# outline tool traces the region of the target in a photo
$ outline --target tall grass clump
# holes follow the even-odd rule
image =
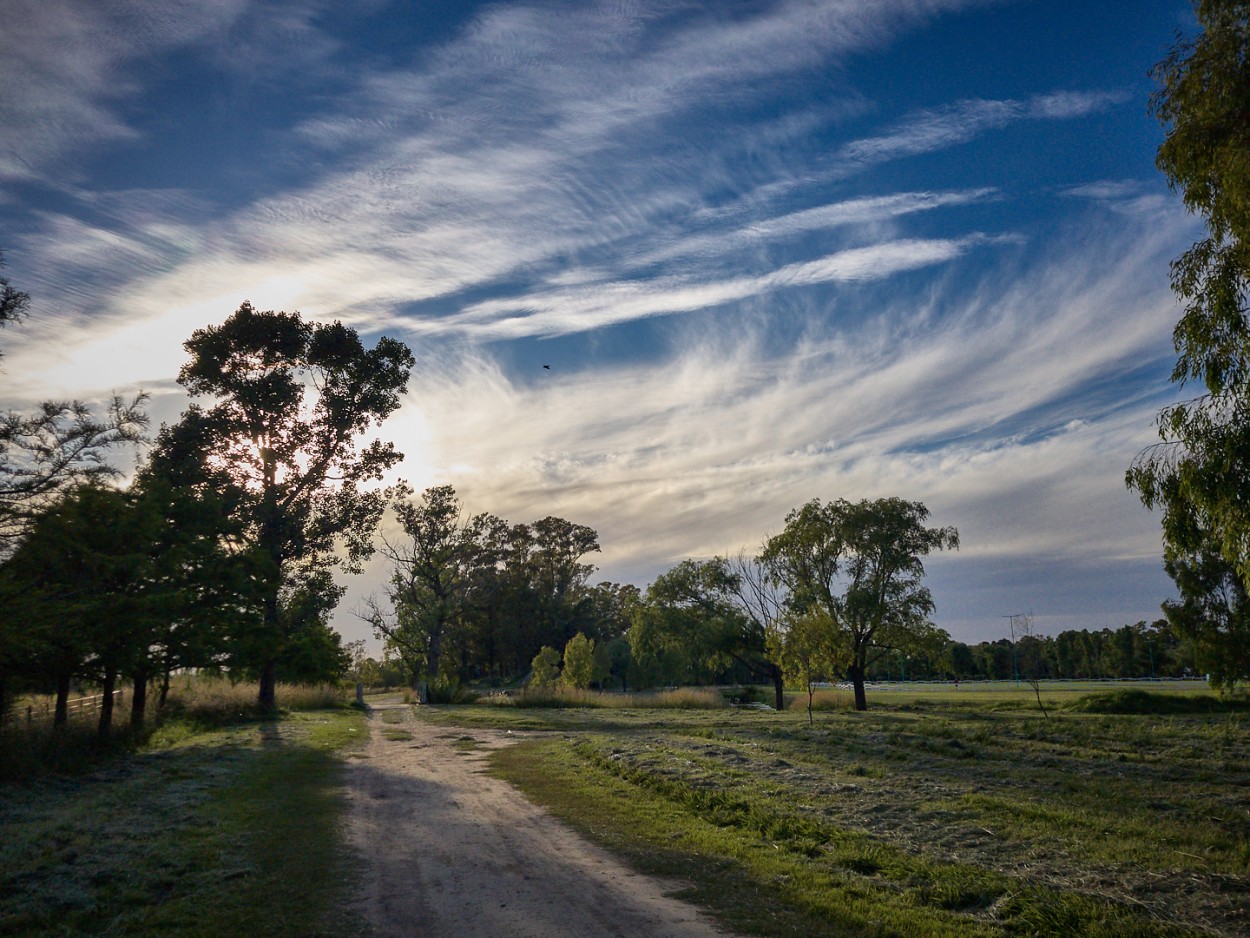
[[[729,706],[724,695],[716,688],[681,688],[668,690],[622,693],[575,689],[557,685],[550,687],[531,687],[509,694],[492,694],[482,699],[485,704],[534,708],[657,709],[720,709]]]
[[[651,709],[721,709],[729,706],[721,691],[714,688],[679,688],[671,690],[644,692],[632,695],[632,702],[620,704],[624,706]]]
[[[204,675],[188,675],[174,679],[162,718],[183,719],[202,724],[220,725],[265,716],[257,701],[257,690],[254,682],[234,683],[224,677]],[[277,702],[287,711],[301,711],[338,708],[349,705],[352,695],[346,686],[334,684],[307,685],[279,684],[276,691]]]
[[[432,704],[465,704],[472,703],[477,700],[480,694],[457,681],[441,679],[430,684],[427,689],[427,701]]]
[[[608,705],[602,700],[606,695],[593,691],[570,688],[559,685],[552,686],[528,687],[506,696],[512,706],[527,708],[600,708]],[[503,695],[491,695],[487,702],[497,705],[502,702]]]
[[[811,698],[811,711],[841,711],[854,709],[854,698],[850,692],[833,688],[823,688],[815,691]],[[808,696],[805,692],[793,695],[787,695],[786,706],[788,710],[803,711],[808,709]]]

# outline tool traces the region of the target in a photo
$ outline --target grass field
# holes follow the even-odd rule
[[[712,706],[706,693],[577,700],[585,706],[489,704],[416,708],[419,718],[455,726],[497,726],[527,737],[493,755],[494,770],[580,830],[643,869],[677,878],[683,893],[743,934],[835,936],[1250,936],[1250,710],[1191,688],[1149,693],[1136,686],[1090,696],[1085,686],[1044,690],[1050,716],[1042,716],[1031,689],[910,686],[872,689],[869,713],[849,712],[845,690],[823,690],[810,726],[803,694],[787,712]],[[295,711],[278,720],[249,720],[244,697],[218,685],[189,688],[180,713],[141,747],[68,774],[47,772],[0,786],[0,933],[16,935],[323,935],[361,932],[349,909],[353,872],[342,838],[342,760],[366,734],[362,715],[349,709]],[[398,713],[386,713],[380,729],[387,738],[407,739]],[[325,696],[291,693],[288,702],[315,707]]]
[[[737,930],[759,935],[1249,935],[1250,914],[1250,714],[1204,693],[1175,689],[1166,694],[1106,693],[1092,710],[1153,709],[1155,713],[1078,712],[1072,708],[1089,689],[1072,687],[1069,700],[1051,699],[1049,719],[1039,713],[1031,689],[960,692],[914,688],[870,696],[871,711],[821,710],[810,727],[805,711],[464,708],[422,708],[426,719],[550,731],[496,754],[494,769],[588,834],[647,869],[682,877],[692,899],[714,908]]]
[[[0,787],[0,933],[7,935],[126,935],[215,936],[258,933],[281,936],[354,934],[360,929],[345,905],[352,888],[352,869],[340,835],[342,756],[368,733],[361,713],[344,709],[289,713],[278,719],[209,728],[206,697],[199,697],[199,721],[173,721],[158,730],[143,750],[110,758],[78,774],[44,774]]]

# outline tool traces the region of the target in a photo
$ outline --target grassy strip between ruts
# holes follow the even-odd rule
[[[1027,884],[993,871],[916,856],[864,835],[779,810],[766,800],[727,794],[647,772],[614,757],[610,737],[595,737],[523,743],[494,754],[495,771],[590,837],[612,849],[646,872],[680,878],[687,886],[681,895],[713,912],[735,931],[756,935],[911,936],[1030,935],[1167,936],[1193,933],[1144,918],[1125,906],[1101,898]]]
[[[165,748],[155,747],[81,777],[45,777],[30,786],[0,788],[0,824],[6,832],[0,848],[0,933],[16,935],[132,935],[213,936],[259,932],[274,936],[311,936],[361,932],[345,905],[352,873],[340,831],[342,751],[367,735],[363,715],[346,709],[289,714],[283,718],[195,733],[171,727]]]

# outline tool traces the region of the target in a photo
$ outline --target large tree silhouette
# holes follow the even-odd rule
[[[246,524],[247,536],[269,567],[261,620],[239,640],[249,664],[259,675],[259,701],[264,708],[275,706],[276,666],[289,639],[294,618],[284,614],[283,597],[299,584],[325,581],[315,575],[341,562],[353,570],[372,551],[371,537],[385,505],[386,492],[363,488],[402,458],[391,443],[375,440],[361,446],[361,438],[397,408],[415,359],[400,341],[383,337],[373,349],[366,349],[355,331],[336,322],[327,325],[305,322],[298,312],[259,311],[246,301],[224,324],[195,331],[184,346],[192,358],[179,373],[179,382],[194,396],[214,399],[207,408],[194,403],[175,426],[162,428],[152,469],[177,484],[203,486],[228,495],[230,510]]]

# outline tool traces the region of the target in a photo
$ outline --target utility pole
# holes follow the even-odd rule
[[[1001,616],[1009,620],[1011,635],[1011,641],[1013,661],[1013,674],[1016,688],[1018,688],[1019,678],[1016,648],[1015,628],[1017,619],[1022,618],[1024,614],[1013,614]]]

